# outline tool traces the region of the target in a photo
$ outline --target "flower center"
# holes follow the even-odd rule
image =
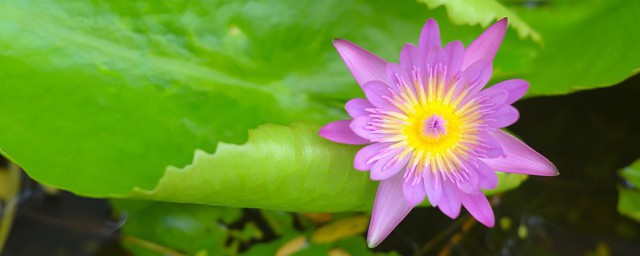
[[[462,136],[462,121],[460,117],[453,106],[439,101],[436,101],[425,104],[418,104],[408,113],[408,121],[403,132],[406,136],[408,144],[415,150],[434,155],[438,155],[443,154],[452,149],[458,144]]]
[[[447,133],[447,121],[441,116],[437,114],[433,114],[425,120],[421,129],[422,133],[421,139],[427,142],[432,143],[436,143],[443,139],[443,138]]]

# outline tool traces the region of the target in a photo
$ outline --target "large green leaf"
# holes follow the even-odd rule
[[[186,202],[235,207],[246,207],[310,212],[356,210],[367,210],[371,208],[377,184],[369,180],[368,173],[352,170],[352,161],[358,147],[339,145],[315,135],[320,126],[297,124],[290,127],[266,125],[251,132],[248,143],[242,145],[220,144],[215,154],[197,151],[192,164],[184,168],[169,167],[156,188],[150,191],[137,189],[127,197],[162,200],[176,202]]]
[[[521,77],[529,81],[532,85],[529,93],[537,95],[547,95],[562,94],[578,90],[594,88],[614,85],[635,74],[640,70],[640,39],[640,14],[640,1],[614,0],[603,1],[595,0],[584,1],[562,0],[542,2],[540,6],[520,6],[512,5],[514,11],[541,35],[543,44],[539,50],[532,53],[533,60],[530,68],[524,69]],[[509,57],[502,54],[502,58]]]

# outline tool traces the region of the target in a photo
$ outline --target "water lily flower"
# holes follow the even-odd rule
[[[545,176],[558,175],[556,167],[547,159],[516,138],[501,129],[514,123],[519,117],[519,112],[511,105],[524,95],[529,86],[528,82],[518,79],[507,80],[485,88],[492,74],[492,62],[507,29],[507,18],[493,24],[465,49],[461,42],[455,40],[442,48],[438,24],[430,18],[423,27],[417,46],[408,44],[400,51],[399,64],[388,62],[350,42],[342,39],[335,40],[333,44],[367,97],[349,100],[344,107],[352,119],[329,123],[320,130],[319,134],[328,140],[346,144],[366,145],[355,156],[354,169],[369,172],[372,180],[380,181],[375,200],[367,239],[370,248],[380,244],[411,210],[425,199],[451,218],[457,218],[463,205],[477,221],[489,227],[494,226],[494,216],[490,203],[481,190],[495,188],[498,181],[495,171]]]

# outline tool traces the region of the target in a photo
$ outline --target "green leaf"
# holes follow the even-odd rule
[[[640,160],[637,160],[629,166],[623,169],[620,174],[630,185],[626,187],[618,186],[619,197],[618,206],[618,212],[640,222]]]
[[[506,192],[507,191],[518,187],[523,182],[528,178],[528,175],[512,173],[497,172],[498,177],[499,181],[498,185],[494,188],[489,190],[484,191],[485,194],[489,195]]]
[[[636,46],[640,44],[640,17],[640,1],[613,0],[609,1],[590,0],[586,1],[559,0],[533,7],[511,5],[514,11],[525,21],[541,34],[543,44],[537,52],[531,52],[533,59],[531,67],[521,71],[522,77],[531,83],[530,95],[550,95],[563,94],[579,90],[589,89],[614,85],[635,74],[640,70],[640,49]],[[513,57],[503,54],[502,58]]]
[[[353,169],[353,157],[358,150],[357,146],[347,146],[331,142],[315,135],[320,127],[315,125],[296,124],[290,127],[266,125],[250,132],[249,141],[242,145],[220,144],[213,155],[197,150],[193,163],[184,168],[170,167],[154,189],[149,191],[137,189],[127,197],[179,202],[197,203],[232,207],[245,207],[309,212],[363,210],[370,210],[378,183],[370,180],[367,172],[359,172]]]
[[[126,248],[138,255],[167,255],[178,252],[192,255],[205,252],[209,255],[228,255],[236,249],[225,245],[232,235],[232,231],[229,225],[241,217],[242,210],[238,209],[186,204],[174,204],[157,202],[130,200],[111,200],[112,204],[118,211],[125,221],[122,231],[123,235],[122,241]]]
[[[496,0],[451,0],[447,1],[443,0],[417,0],[426,4],[430,9],[434,9],[440,6],[445,6],[450,20],[455,24],[462,25],[475,25],[479,24],[483,27],[487,27],[494,22],[504,17],[508,17],[511,26],[517,30],[521,38],[531,37],[534,41],[540,41],[540,35],[525,22],[514,13]]]

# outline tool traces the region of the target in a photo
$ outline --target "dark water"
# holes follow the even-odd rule
[[[640,224],[618,214],[616,210],[617,196],[616,186],[623,185],[616,172],[640,157],[640,76],[636,76],[617,86],[561,96],[528,99],[515,104],[521,112],[521,120],[510,129],[557,165],[561,175],[557,177],[530,177],[519,189],[492,198],[496,215],[496,228],[488,229],[476,223],[465,212],[456,220],[450,220],[434,208],[416,208],[376,251],[396,251],[403,255],[436,255],[449,253],[455,255],[640,255]],[[25,181],[23,199],[3,255],[121,255],[127,253],[118,244],[118,223],[105,200],[80,198],[63,192],[60,196],[47,196],[34,183]]]

